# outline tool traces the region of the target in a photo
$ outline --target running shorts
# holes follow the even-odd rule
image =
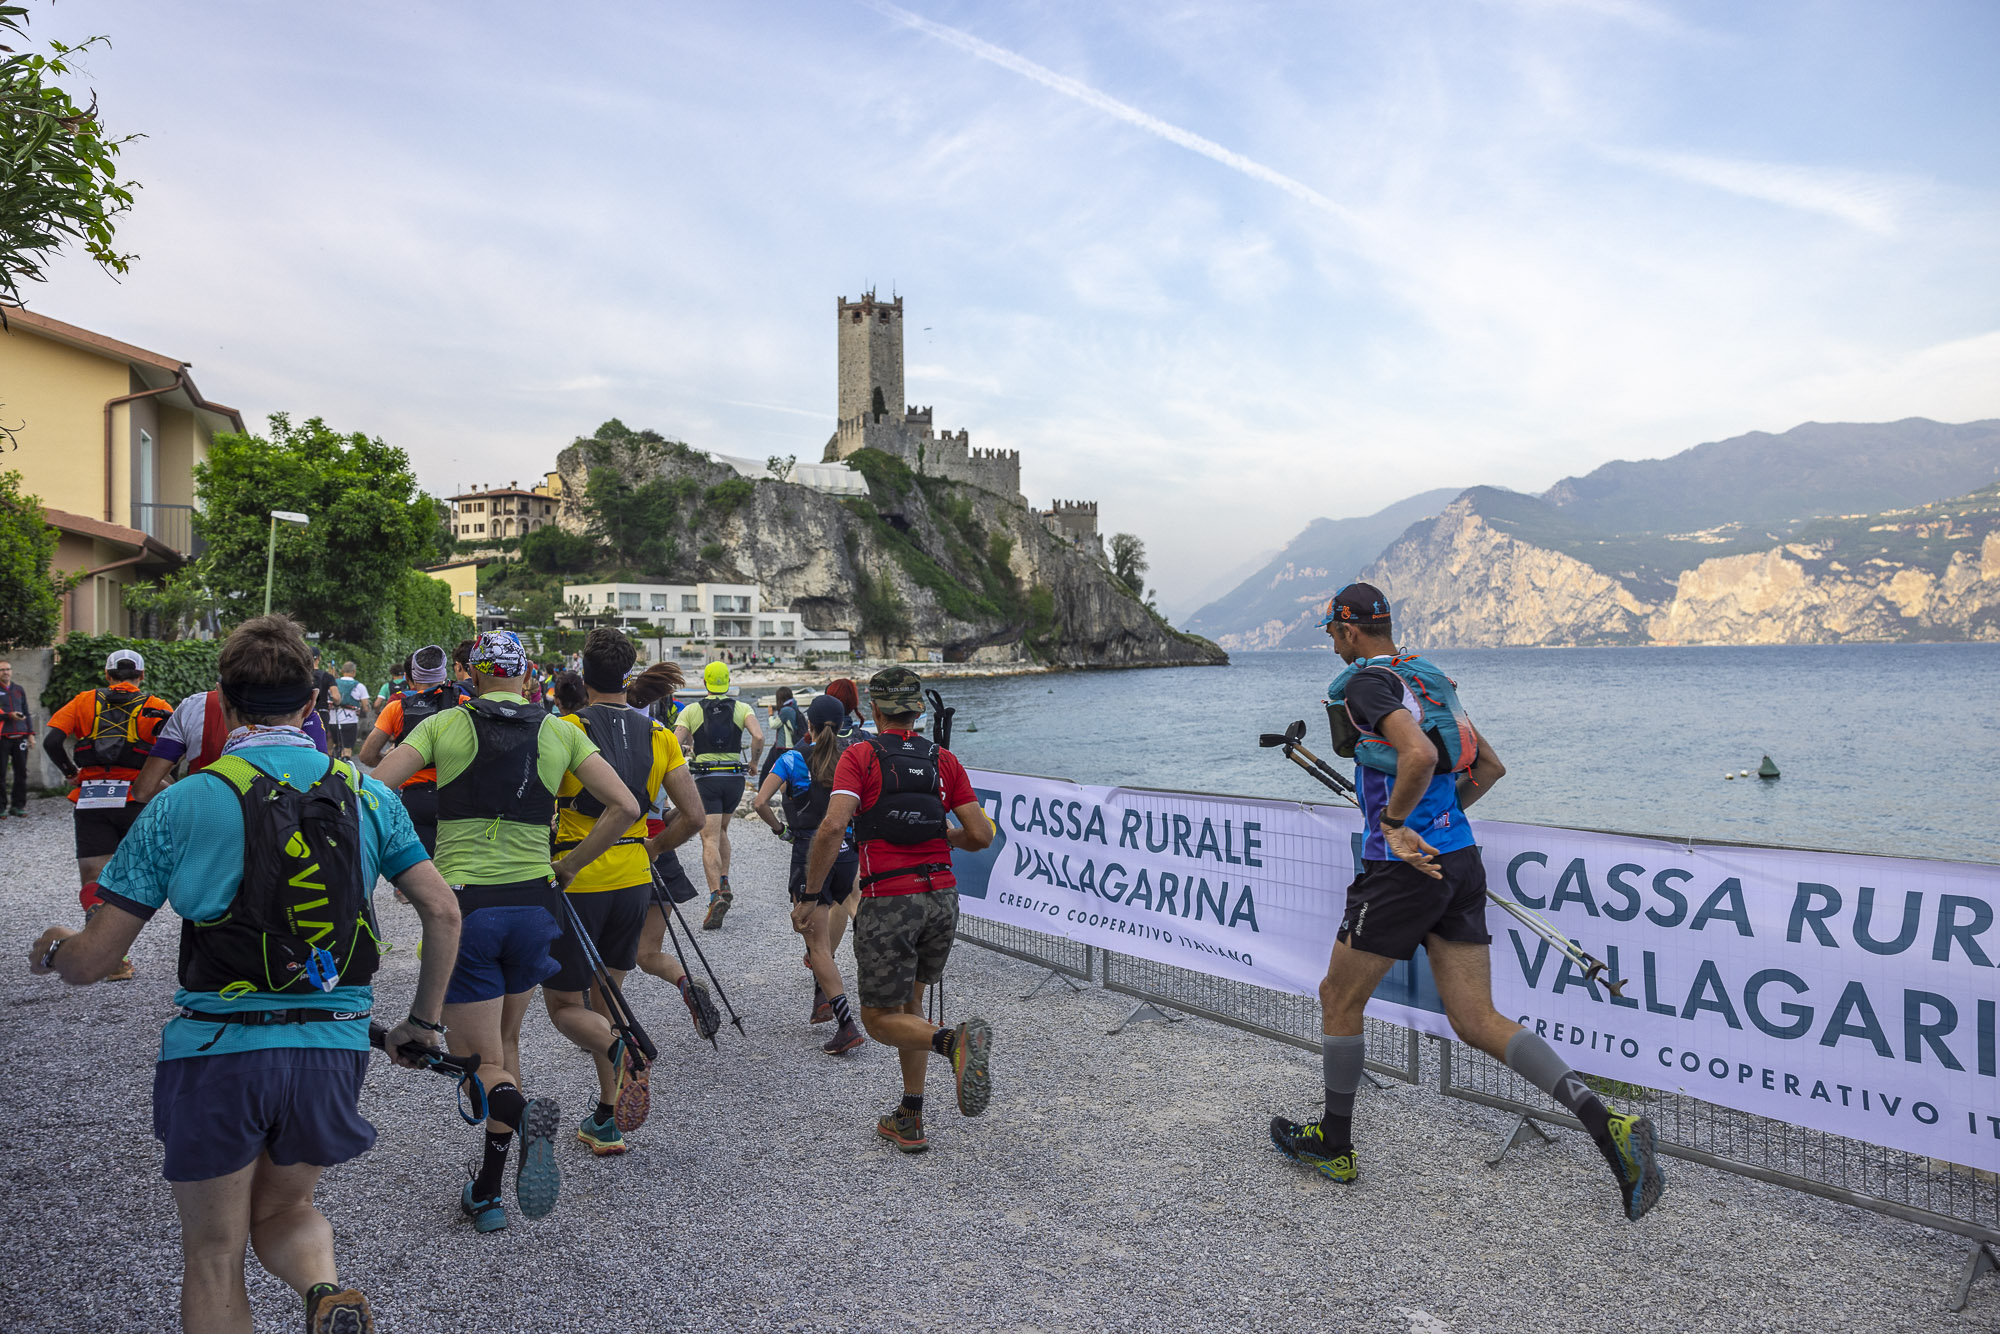
[[[143,804],[128,802],[124,807],[95,809],[73,810],[75,853],[78,860],[114,854],[144,808]]]
[[[793,845],[788,887],[792,903],[810,901],[825,907],[844,901],[855,889],[858,875],[858,854],[850,849],[843,849],[830,871],[826,880],[814,894],[806,891],[807,865],[810,853],[811,839],[810,834],[799,836]]]
[[[939,888],[911,894],[863,897],[852,931],[862,1007],[895,1010],[911,1003],[917,984],[934,984],[940,981],[954,941],[958,914],[958,897],[956,888]]]
[[[338,748],[349,751],[355,748],[358,729],[358,723],[339,723],[334,726],[332,733],[332,743]]]
[[[651,900],[651,883],[614,890],[568,894],[568,899],[607,968],[629,972],[636,964],[639,938]],[[588,958],[565,917],[562,936],[553,949],[560,970],[542,984],[550,991],[581,992],[592,987],[594,975]]]
[[[369,1052],[315,1048],[274,1048],[163,1061],[156,1065],[153,1098],[154,1135],[164,1146],[163,1175],[171,1182],[194,1182],[229,1175],[257,1161],[266,1151],[278,1167],[304,1163],[325,1168],[355,1158],[373,1146],[377,1131],[358,1111],[359,1096],[370,1058]]]
[[[676,852],[671,850],[662,854],[654,863],[669,899],[676,904],[686,903],[698,897],[699,892],[686,873]]]
[[[474,1003],[529,992],[555,974],[560,966],[551,951],[562,935],[560,893],[550,881],[536,880],[513,885],[459,887],[458,899],[463,914],[457,959],[445,999],[446,1004]]]
[[[1443,877],[1435,880],[1399,859],[1362,861],[1362,870],[1348,888],[1346,906],[1337,939],[1351,948],[1391,959],[1409,960],[1426,937],[1434,933],[1444,941],[1480,945],[1492,943],[1485,925],[1486,877],[1478,846],[1438,854],[1436,860]]]
[[[710,814],[732,814],[738,809],[745,787],[745,777],[740,774],[697,775],[696,784],[701,798],[704,812]]]

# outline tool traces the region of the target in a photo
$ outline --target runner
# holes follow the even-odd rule
[[[1474,727],[1449,678],[1421,656],[1400,653],[1393,642],[1390,603],[1373,585],[1355,582],[1332,597],[1321,621],[1347,668],[1330,685],[1326,703],[1338,753],[1354,757],[1365,839],[1325,978],[1320,985],[1325,1106],[1321,1120],[1304,1124],[1273,1117],[1269,1133],[1278,1149],[1335,1182],[1352,1183],[1359,1173],[1350,1127],[1365,1056],[1363,1017],[1366,1002],[1396,960],[1410,960],[1421,943],[1448,1018],[1459,1039],[1494,1057],[1565,1106],[1588,1130],[1616,1176],[1628,1218],[1638,1220],[1665,1190],[1650,1121],[1610,1111],[1544,1040],[1496,1013],[1491,1002],[1484,867],[1464,810],[1504,775],[1504,766]]]
[[[383,686],[382,697],[385,702],[409,689],[409,673],[410,661],[408,655],[391,666],[389,677]]]
[[[792,841],[790,891],[793,927],[806,939],[806,963],[816,980],[810,1024],[837,1020],[839,1027],[821,1050],[841,1056],[865,1044],[847,1000],[836,953],[849,916],[843,906],[854,891],[859,859],[850,830],[844,834],[827,880],[810,888],[806,870],[814,839],[832,797],[835,770],[844,751],[863,734],[848,725],[843,704],[829,694],[813,699],[806,714],[811,739],[810,750],[788,749],[777,762],[753,801],[753,810],[777,834]],[[785,818],[781,822],[771,809],[771,800],[782,791]]]
[[[456,686],[447,683],[446,653],[441,646],[427,645],[410,654],[410,688],[384,702],[358,756],[359,762],[376,769],[388,747],[404,743],[421,723],[435,714],[458,707],[463,699]],[[399,788],[399,796],[427,852],[436,856],[438,808],[436,769],[428,766],[415,771]]]
[[[24,688],[13,681],[11,662],[0,660],[0,789],[5,789],[7,777],[11,774],[11,796],[6,810],[14,817],[26,817],[27,761],[33,747],[34,727],[30,703]]]
[[[752,706],[729,696],[731,674],[726,663],[714,660],[702,672],[708,697],[681,710],[674,732],[683,751],[692,755],[691,764],[707,817],[701,836],[704,868],[711,898],[702,926],[708,930],[718,929],[733,900],[729,879],[730,861],[728,825],[742,798],[746,772],[757,768],[763,745],[763,733]],[[747,767],[742,756],[744,730],[750,733],[751,753]]]
[[[872,730],[872,723],[861,716],[858,689],[854,681],[849,678],[835,678],[829,682],[826,692],[842,702],[846,709],[850,726],[861,730]]]
[[[131,798],[131,789],[163,723],[172,715],[169,702],[143,691],[144,659],[135,649],[117,649],[107,656],[104,687],[81,692],[51,716],[43,741],[44,752],[73,785],[67,797],[74,805],[74,837],[81,887],[80,900],[87,921],[98,906],[94,883],[143,808]],[[128,981],[136,975],[128,959],[103,980]],[[74,762],[64,747],[66,738],[76,739]]]
[[[304,1300],[307,1329],[317,1334],[362,1334],[373,1327],[366,1297],[339,1278],[331,1226],[312,1201],[322,1170],[365,1153],[377,1135],[357,1106],[368,1058],[375,958],[369,896],[377,875],[389,876],[418,907],[427,947],[408,1017],[389,1031],[387,1049],[434,1045],[459,924],[456,907],[388,789],[322,757],[301,730],[315,699],[309,651],[295,624],[271,615],[246,621],[230,635],[219,661],[229,743],[207,779],[179,784],[148,805],[101,878],[102,907],[81,933],[53,926],[34,943],[31,968],[81,986],[106,977],[163,904],[183,918],[178,1016],[165,1024],[154,1077],[153,1123],[179,1215],[183,1261],[181,1327],[193,1331],[249,1331],[252,1320],[244,1273],[246,1249]],[[298,903],[287,893],[294,842],[303,840],[323,872],[308,892],[339,904],[311,944],[281,926]],[[265,965],[272,955],[329,968],[324,991],[303,981],[273,991]],[[139,1327],[164,1327],[156,1313]]]
[[[224,719],[224,698],[219,690],[198,692],[183,699],[160,730],[130,792],[133,803],[146,804],[168,781],[177,767],[184,767],[186,774],[200,773],[221,756],[230,731]],[[316,711],[308,712],[302,730],[323,755],[329,752],[329,743]]]
[[[470,662],[470,656],[476,641],[470,639],[459,642],[452,656],[455,683],[463,699],[469,700],[477,698],[479,694],[476,677]]]
[[[637,656],[631,641],[619,630],[600,626],[587,634],[583,651],[583,679],[589,691],[585,707],[562,718],[589,737],[631,795],[636,812],[622,824],[616,844],[581,871],[565,890],[614,985],[620,986],[639,958],[640,937],[653,899],[652,862],[655,857],[698,833],[703,824],[700,799],[678,743],[666,728],[626,702],[625,676]],[[605,996],[593,993],[593,971],[582,943],[566,936],[555,951],[562,970],[542,984],[544,1000],[555,1028],[593,1058],[600,1089],[599,1103],[578,1129],[577,1138],[599,1157],[625,1152],[623,1133],[643,1123],[650,1097],[649,1073],[642,1061],[626,1061],[622,1040],[608,1020]],[[566,777],[559,788],[555,850],[559,855],[580,845],[606,816],[604,806],[573,777]],[[649,837],[643,815],[661,791],[669,793],[680,814],[657,834]],[[702,1025],[701,998],[683,974],[678,987],[699,1031]]]
[[[312,651],[316,694],[314,707],[323,731],[331,740],[333,733],[334,686],[337,678],[323,667],[320,650],[315,647]]]
[[[822,886],[835,865],[850,819],[858,840],[861,906],[853,931],[863,1024],[870,1038],[898,1049],[904,1087],[901,1104],[878,1119],[877,1134],[908,1154],[927,1149],[922,1119],[927,1058],[934,1052],[951,1061],[959,1110],[968,1117],[982,1114],[990,1099],[990,1024],[976,1016],[953,1028],[935,1027],[924,1018],[924,987],[939,982],[955,937],[958,895],[950,861],[953,848],[975,853],[990,846],[994,832],[957,757],[914,732],[924,708],[921,679],[908,667],[894,666],[871,677],[868,696],[878,735],[864,735],[840,756],[826,813],[813,839],[804,883]]]
[[[779,757],[800,746],[807,735],[806,721],[790,687],[780,686],[776,691],[770,714],[772,740],[759,773],[759,787],[767,780]]]
[[[549,693],[555,698],[556,712],[567,714],[583,708],[588,702],[588,692],[582,677],[578,673],[564,670],[551,679]]]
[[[394,788],[427,767],[437,770],[439,872],[455,889],[464,923],[443,1013],[453,1053],[479,1055],[490,1113],[481,1164],[461,1193],[461,1209],[483,1234],[509,1225],[500,1187],[514,1132],[523,1136],[515,1199],[525,1217],[540,1218],[554,1208],[561,1185],[553,1147],[562,1114],[554,1099],[526,1097],[520,1086],[519,1034],[534,989],[559,970],[550,950],[563,935],[565,912],[557,893],[639,817],[638,805],[582,732],[529,705],[519,693],[528,657],[514,633],[482,633],[468,656],[480,691],[478,700],[427,717],[379,766],[376,776]],[[559,784],[570,773],[613,814],[552,867],[549,840]]]
[[[352,660],[341,663],[341,675],[336,679],[332,688],[332,715],[333,729],[330,738],[336,758],[353,759],[361,723],[371,712],[370,691],[356,678],[357,665]]]
[[[690,979],[678,957],[666,949],[668,927],[665,910],[656,898],[649,907],[639,941],[638,968],[675,986],[690,1004],[699,1037],[711,1040],[720,1028],[721,1018],[706,984]],[[684,678],[677,664],[662,662],[651,665],[626,685],[627,704],[658,720],[663,703],[671,720],[673,692],[681,687]],[[700,894],[686,874],[676,847],[665,850],[653,861],[666,897],[676,904],[688,903]],[[674,805],[664,788],[657,795],[647,820],[648,838],[656,838],[666,829],[668,808]]]

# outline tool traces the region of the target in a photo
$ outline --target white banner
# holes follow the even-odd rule
[[[1984,1170],[2000,1170],[2000,868],[1830,853],[1710,846],[1476,820],[1490,888],[1542,914],[1629,983],[1616,998],[1505,912],[1489,904],[1495,1006],[1548,1039],[1578,1069]],[[1359,815],[1349,808],[1093,786],[976,770],[970,776],[998,831],[994,847],[976,858],[956,853],[962,911],[1115,951],[1295,994],[1313,995],[1323,974],[1359,852]],[[1392,971],[1369,1005],[1370,1015],[1450,1036],[1423,954]]]

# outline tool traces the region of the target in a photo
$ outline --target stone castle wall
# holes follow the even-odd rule
[[[858,302],[838,301],[838,420],[843,421],[866,414],[873,416],[878,391],[884,420],[905,410],[903,354],[903,302],[899,296],[888,302],[879,302],[871,289]]]

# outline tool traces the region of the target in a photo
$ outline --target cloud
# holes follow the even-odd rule
[[[858,0],[862,4],[898,22],[1108,114],[1117,119],[1219,163],[1246,176],[1272,186],[1336,218],[1352,222],[1350,211],[1310,186],[1224,146],[1114,98],[1086,84],[956,28],[937,23],[883,0]]]
[[[1608,148],[1600,150],[1607,159],[1736,195],[1828,217],[1876,235],[1890,237],[1897,235],[1914,193],[1912,182],[1867,173],[1706,156],[1694,153]]]

